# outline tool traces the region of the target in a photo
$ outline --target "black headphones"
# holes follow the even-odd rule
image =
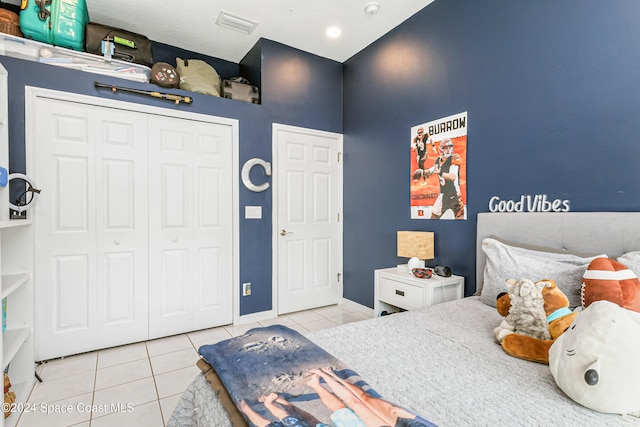
[[[434,271],[436,275],[444,277],[450,277],[452,274],[450,267],[446,266],[440,266],[438,265],[434,267]]]

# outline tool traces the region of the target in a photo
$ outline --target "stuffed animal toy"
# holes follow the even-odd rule
[[[543,308],[546,315],[547,326],[549,335],[549,339],[542,339],[516,333],[504,334],[500,342],[504,351],[511,356],[535,362],[548,364],[549,356],[549,349],[553,343],[571,324],[578,313],[569,310],[569,301],[565,294],[559,289],[553,280],[546,279],[535,283],[543,285],[541,291],[543,302]],[[510,294],[506,293],[499,296],[497,302],[497,311],[506,319],[511,309],[512,303]]]
[[[4,418],[6,418],[10,416],[11,412],[11,405],[15,402],[16,398],[15,392],[11,391],[7,391],[9,392],[4,393],[4,403],[3,408]]]
[[[617,304],[621,307],[640,312],[640,281],[631,269],[619,262],[615,260],[607,258],[598,258],[590,262],[590,263],[584,275],[581,290],[582,305],[586,308],[595,301],[606,300]]]
[[[572,326],[554,342],[549,351],[549,364],[551,372],[558,386],[572,399],[583,406],[605,413],[628,414],[640,416],[640,352],[640,313],[623,308],[609,301],[601,300],[593,303],[574,319]]]
[[[527,279],[514,280],[513,278],[506,281],[510,303],[508,312],[500,326],[493,330],[499,343],[504,337],[511,333],[529,336],[540,339],[550,339],[544,305],[543,297],[541,291],[546,282],[533,282]]]
[[[15,402],[16,396],[14,392],[10,390],[11,386],[11,382],[9,376],[4,372],[4,403],[3,408],[4,418],[7,418],[11,413],[10,409],[12,408],[9,406]]]

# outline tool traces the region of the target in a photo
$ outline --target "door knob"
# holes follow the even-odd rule
[[[285,236],[289,234],[293,234],[293,232],[288,232],[284,229],[282,229],[280,233],[281,236]]]

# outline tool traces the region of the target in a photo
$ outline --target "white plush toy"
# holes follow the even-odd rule
[[[640,313],[623,308],[611,302],[603,300],[593,303],[576,317],[570,328],[557,338],[549,351],[549,364],[551,372],[558,386],[572,399],[583,406],[605,413],[628,414],[640,416],[640,341]]]

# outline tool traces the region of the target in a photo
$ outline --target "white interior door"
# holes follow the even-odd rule
[[[342,296],[342,232],[341,221],[342,199],[341,195],[342,173],[340,158],[342,147],[342,135],[274,124],[274,159],[276,163],[274,176],[275,214],[274,232],[276,258],[274,272],[274,283],[277,287],[277,306],[280,314],[339,303]]]
[[[232,126],[161,117],[150,117],[149,161],[150,167],[149,200],[150,292],[149,296],[150,312],[149,334],[151,338],[231,323],[233,311],[232,298],[233,269],[232,244],[233,239],[232,194],[231,183],[233,179],[232,170]]]
[[[33,178],[42,191],[35,206],[36,220],[36,359],[42,360],[147,338],[147,224],[146,197],[146,115],[106,108],[98,110],[76,103],[39,97],[34,114],[29,114],[36,142]]]

